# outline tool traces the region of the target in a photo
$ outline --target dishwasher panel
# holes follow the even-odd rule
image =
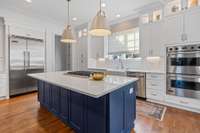
[[[137,82],[137,86],[136,93],[137,97],[144,98],[146,98],[146,73],[138,72],[127,72],[127,76],[130,77],[134,77],[139,79]]]

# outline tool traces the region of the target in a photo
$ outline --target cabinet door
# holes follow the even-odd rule
[[[87,64],[88,60],[87,62],[88,58],[88,38],[84,36],[85,37],[81,37],[79,40],[79,46],[77,48],[78,52],[77,50],[78,60],[78,64],[79,70],[86,70],[87,68]]]
[[[145,57],[148,56],[149,52],[149,47],[151,46],[149,46],[151,43],[151,35],[150,37],[151,33],[151,28],[149,24],[143,24],[145,25],[141,25],[140,28],[140,55],[141,57]]]
[[[86,99],[86,115],[85,117],[87,122],[85,127],[87,127],[85,132],[88,133],[106,133],[106,95],[105,97],[97,98],[99,99],[88,97]]]
[[[41,104],[44,104],[44,82],[42,81],[38,81],[38,99]]]
[[[56,86],[53,85],[51,89],[51,112],[55,113],[54,114],[58,116],[59,114],[59,112],[60,108],[59,110],[60,104],[60,88]]]
[[[110,107],[109,111],[110,117],[109,115],[110,123],[110,133],[125,133],[124,130],[125,126],[124,121],[124,90],[123,92],[124,88],[120,89],[114,92],[109,95],[109,103]]]
[[[151,35],[150,33],[151,38],[151,42],[149,47],[150,49],[150,56],[164,56],[164,51],[165,51],[164,47],[163,36],[163,21],[159,21],[161,22],[158,22],[151,24]]]
[[[89,56],[90,54],[89,58],[94,58],[92,59],[100,58],[104,58],[104,37],[100,37],[90,36],[89,39],[89,54],[90,52]]]
[[[164,51],[163,53],[164,46],[163,48],[164,44],[162,37],[163,39],[163,32],[162,34],[163,28],[163,22],[164,21],[158,22],[150,24],[145,24],[140,26],[140,36],[141,54],[142,57],[153,56],[164,56]]]
[[[45,32],[41,30],[35,30],[34,28],[34,30],[28,27],[18,26],[11,26],[10,29],[10,33],[13,35],[21,36],[23,37],[27,37],[31,38],[40,39],[44,40],[45,38]]]
[[[127,133],[131,131],[132,128],[134,128],[134,121],[136,117],[136,111],[135,107],[136,103],[136,97],[135,93],[136,95],[135,90],[137,88],[133,88],[135,87],[135,84],[134,84],[127,86],[124,90],[124,97],[125,95],[124,99],[125,98],[124,102],[125,106],[124,105],[125,109],[124,113],[125,117],[125,129],[126,129],[128,130],[124,132],[128,132]]]
[[[84,117],[84,96],[81,94],[73,92],[70,91],[69,96],[69,123],[72,128],[73,128],[76,133],[83,133],[84,129],[83,130],[84,125],[83,127]]]
[[[168,44],[172,44],[183,43],[182,38],[182,36],[181,38],[183,32],[184,26],[184,18],[183,14],[177,14],[179,15],[169,16],[171,17],[166,17],[164,21],[164,28],[163,35],[164,43],[168,45]]]
[[[196,8],[192,10],[190,10],[187,12],[186,13],[185,22],[186,20],[186,33],[188,37],[188,41],[191,42],[199,42],[200,40],[200,25],[199,27],[200,21],[200,8]]]
[[[47,83],[45,83],[44,92],[44,105],[50,112],[51,104],[51,85]]]
[[[61,92],[60,97],[61,101],[60,102],[60,117],[66,124],[68,122],[69,118],[69,91],[65,89],[62,89],[61,87]]]

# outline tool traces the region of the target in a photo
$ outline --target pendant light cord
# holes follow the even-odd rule
[[[69,4],[70,0],[68,0],[68,26],[70,23],[70,8]]]
[[[100,14],[102,11],[102,0],[100,0]]]

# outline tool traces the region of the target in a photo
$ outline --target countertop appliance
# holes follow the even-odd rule
[[[187,45],[175,46],[167,47],[167,94],[172,95],[191,98],[198,99],[200,99],[200,44],[195,44],[197,45]]]
[[[37,85],[36,80],[33,79],[27,76],[27,74],[34,73],[44,72],[45,56],[45,48],[44,41],[40,39],[37,39],[24,37],[13,35],[12,34],[9,38],[10,42],[9,47],[10,45],[10,51],[9,49],[10,56],[10,60],[9,65],[10,63],[9,72],[9,80],[10,96],[18,95],[21,94],[29,92],[36,91],[37,89]]]
[[[132,77],[138,78],[139,80],[137,82],[137,86],[136,93],[137,97],[146,99],[146,73],[138,72],[127,72],[127,76]]]

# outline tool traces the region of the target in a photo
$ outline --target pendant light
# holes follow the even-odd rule
[[[102,6],[101,8],[102,2],[101,0],[100,1],[100,9],[97,13],[97,14],[94,18],[91,25],[89,32],[89,34],[93,35],[94,36],[107,36],[111,34],[110,28],[107,22],[105,13],[106,12],[102,11]]]
[[[72,28],[70,24],[70,11],[69,4],[71,0],[67,0],[68,2],[68,14],[67,21],[67,25],[64,30],[62,35],[61,42],[66,43],[76,43],[75,37],[73,35]]]

